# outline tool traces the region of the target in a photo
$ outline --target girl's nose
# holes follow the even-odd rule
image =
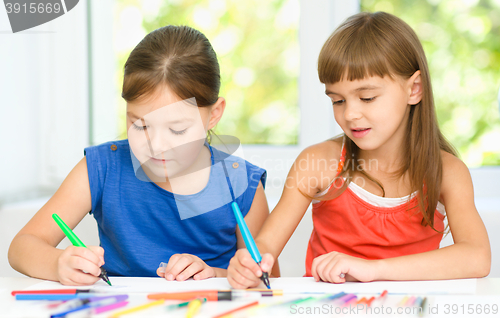
[[[350,121],[352,121],[360,119],[362,116],[360,109],[357,106],[346,102],[346,104],[344,112],[344,116],[345,120]]]
[[[148,132],[149,136],[149,141],[154,155],[159,154],[165,152],[171,148],[167,134],[163,131],[150,129]]]

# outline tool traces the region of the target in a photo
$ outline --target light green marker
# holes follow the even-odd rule
[[[76,235],[65,223],[57,214],[52,214],[52,217],[61,229],[66,236],[71,242],[74,246],[81,247],[86,247],[85,245]],[[112,286],[112,285],[108,277],[105,269],[101,267],[101,274],[98,276],[101,278],[109,285]]]

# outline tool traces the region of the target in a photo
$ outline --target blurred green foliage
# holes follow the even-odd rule
[[[117,38],[131,42],[126,45],[115,45],[118,57],[117,83],[122,84],[122,69],[130,50],[150,31],[168,24],[192,26],[203,32],[211,42],[219,58],[222,80],[221,95],[227,99],[226,111],[215,133],[237,136],[246,144],[297,144],[299,122],[297,81],[299,66],[299,49],[297,37],[298,21],[298,0],[117,0],[116,5],[115,29],[122,34]],[[483,165],[500,165],[500,119],[497,99],[500,81],[500,0],[361,0],[361,11],[385,11],[396,15],[412,26],[422,41],[429,62],[438,117],[442,131],[457,149],[469,167]],[[121,130],[126,137],[123,100],[120,106]],[[140,32],[132,31],[135,23]]]
[[[116,32],[126,33],[128,27],[138,19],[141,19],[142,36],[157,28],[167,25],[187,25],[202,31],[212,43],[220,64],[222,85],[220,95],[226,98],[227,104],[225,114],[215,130],[216,134],[226,134],[238,137],[245,144],[297,144],[299,120],[297,79],[299,67],[298,29],[298,0],[209,0],[156,1],[118,0],[115,7]],[[117,45],[118,65],[117,83],[122,84],[123,66],[133,46]],[[124,104],[122,100],[120,125],[122,136],[126,136]],[[134,46],[142,39],[137,37]]]
[[[429,64],[439,123],[442,131],[457,149],[469,167],[483,165],[500,165],[500,118],[497,98],[500,84],[500,0],[393,0],[387,1],[361,0],[361,11],[385,11],[400,17],[414,29],[422,42]]]

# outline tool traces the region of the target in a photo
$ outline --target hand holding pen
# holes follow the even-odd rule
[[[262,280],[263,274],[270,272],[274,264],[274,258],[270,253],[263,254],[260,264],[255,262],[247,249],[239,249],[231,260],[227,272],[227,277],[230,284],[233,288],[238,289],[254,288],[258,286]]]
[[[90,246],[86,248],[73,246],[68,246],[59,257],[57,260],[57,273],[58,277],[57,279],[61,284],[73,286],[74,285],[91,285],[100,280],[101,271],[100,267],[103,263],[102,259],[103,253],[103,248],[96,246]]]
[[[237,203],[233,201],[231,205],[241,233],[247,248],[246,255],[244,250],[238,250],[235,256],[231,261],[228,270],[228,280],[234,288],[244,288],[257,286],[251,273],[253,273],[262,280],[268,289],[270,289],[269,277],[268,273],[272,268],[272,264],[275,262],[271,254],[264,254],[265,260],[261,255],[253,238],[248,228]],[[249,280],[255,282],[250,284]]]
[[[104,252],[101,247],[91,247],[87,248],[83,243],[56,213],[51,216],[71,242],[73,246],[66,249],[61,255],[58,260],[58,274],[60,277],[60,282],[66,285],[87,285],[95,283],[100,278],[104,280],[107,284],[111,286],[111,283],[104,268],[96,268],[96,266],[101,267],[104,263],[103,256]],[[78,280],[74,278],[78,276]]]

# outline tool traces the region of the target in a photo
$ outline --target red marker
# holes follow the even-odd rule
[[[384,301],[388,293],[387,289],[386,291],[385,289],[379,296],[375,298],[373,297],[367,302],[368,304],[369,307],[373,301],[376,303],[382,304]]]
[[[16,290],[11,292],[11,295],[14,296],[18,294],[69,294],[88,293],[92,293],[96,292],[89,289],[53,289],[49,290]]]

